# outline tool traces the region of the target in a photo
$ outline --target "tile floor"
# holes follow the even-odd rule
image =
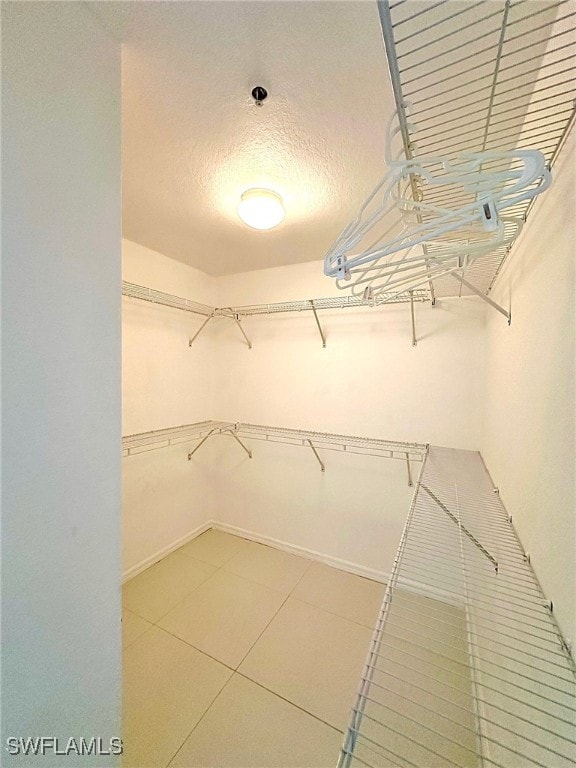
[[[124,767],[137,768],[333,768],[336,763],[374,624],[384,593],[383,585],[315,562],[212,529],[129,581],[123,591],[124,699]]]

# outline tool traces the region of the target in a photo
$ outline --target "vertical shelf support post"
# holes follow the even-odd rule
[[[411,315],[412,337],[412,346],[417,346],[416,330],[415,323],[415,314],[414,301],[413,290],[410,290],[410,305]]]
[[[411,471],[411,467],[408,453],[406,453],[406,462],[408,478],[408,485],[409,487],[413,487],[413,483]]]

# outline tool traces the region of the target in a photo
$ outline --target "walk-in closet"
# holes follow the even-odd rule
[[[9,182],[7,214],[9,305],[19,308],[8,329],[8,494],[18,512],[7,528],[7,585],[27,608],[10,604],[13,680],[36,657],[47,706],[28,725],[53,734],[52,711],[62,711],[62,734],[122,735],[123,753],[96,764],[143,768],[567,768],[576,761],[575,212],[574,152],[576,5],[573,0],[437,0],[11,3],[5,16]],[[31,708],[22,685],[7,720],[13,732]],[[69,210],[71,234],[64,243],[58,225]],[[50,630],[34,631],[38,617],[50,614]],[[31,227],[30,199],[45,223]],[[8,767],[23,766],[22,757],[9,755]]]

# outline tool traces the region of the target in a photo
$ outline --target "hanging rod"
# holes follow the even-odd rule
[[[488,2],[471,2],[461,9],[450,2],[428,2],[414,14],[411,4],[378,0],[378,8],[404,152],[406,159],[431,153],[444,158],[461,151],[475,152],[520,148],[541,150],[550,169],[576,118],[576,79],[567,77],[570,71],[565,63],[575,55],[573,6],[566,0],[542,0],[537,4],[516,0],[492,0]],[[441,276],[434,281],[436,296],[441,297],[474,293],[487,296],[511,249],[503,248],[470,264],[462,281],[458,272]],[[412,198],[433,201],[433,190],[414,178],[411,183]],[[525,220],[533,207],[534,201],[527,200],[514,209],[514,216]],[[510,315],[504,308],[495,307],[504,314]],[[545,98],[534,98],[539,93]]]

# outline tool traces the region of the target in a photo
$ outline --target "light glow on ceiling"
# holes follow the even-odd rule
[[[245,224],[255,229],[262,230],[268,230],[273,228],[282,222],[285,216],[285,212],[282,197],[273,191],[265,189],[249,189],[242,194],[240,203],[237,210],[240,218]]]

